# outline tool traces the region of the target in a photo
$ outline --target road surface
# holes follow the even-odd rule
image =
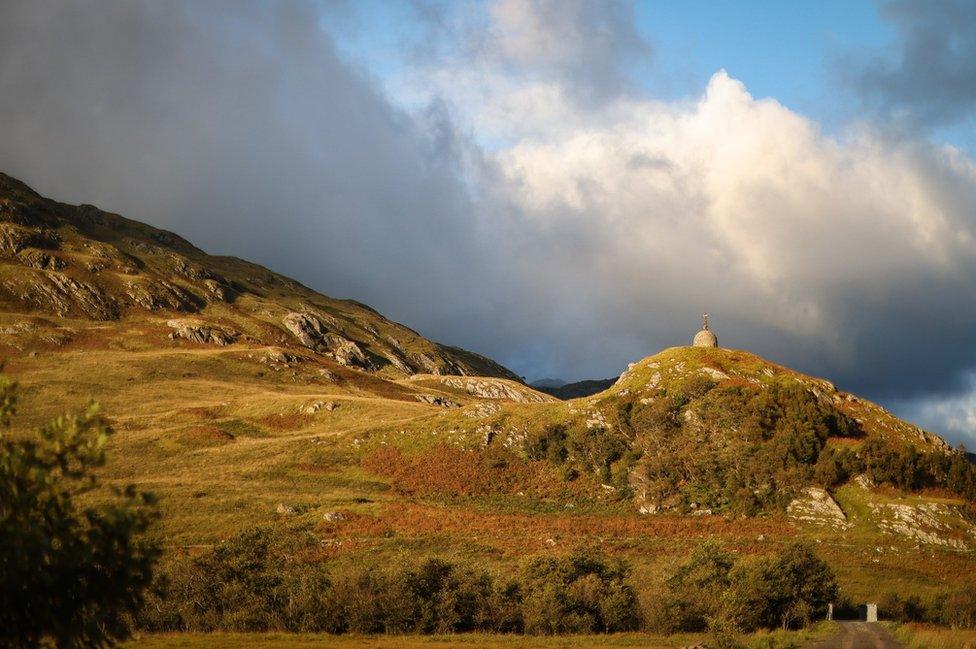
[[[875,623],[869,623],[857,621],[839,621],[840,630],[835,636],[809,645],[807,649],[901,649],[902,647],[885,628]]]

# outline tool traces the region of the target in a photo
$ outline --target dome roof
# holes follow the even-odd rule
[[[693,346],[698,347],[718,347],[718,343],[717,338],[713,332],[709,329],[708,315],[707,313],[703,315],[703,328],[695,336],[693,340]]]
[[[713,332],[707,329],[703,329],[696,334],[693,341],[693,346],[698,347],[718,347],[718,343],[717,338]]]

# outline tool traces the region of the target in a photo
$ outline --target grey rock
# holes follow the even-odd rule
[[[220,326],[216,326],[190,320],[171,320],[166,324],[174,330],[169,336],[173,339],[182,339],[196,343],[223,346],[231,344],[235,342],[239,334],[232,330]]]
[[[435,405],[447,408],[457,408],[461,407],[461,404],[457,402],[442,396],[429,394],[418,394],[414,396],[418,401],[432,405]]]

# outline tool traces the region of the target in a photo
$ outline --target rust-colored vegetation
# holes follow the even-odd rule
[[[384,447],[366,456],[363,461],[363,468],[388,478],[396,492],[409,495],[456,495],[460,496],[523,495],[545,498],[582,498],[591,499],[604,497],[599,484],[590,476],[580,475],[568,481],[560,469],[548,462],[524,460],[506,449],[491,447],[479,450],[469,450],[447,445],[439,445],[428,451],[407,455],[393,447]]]

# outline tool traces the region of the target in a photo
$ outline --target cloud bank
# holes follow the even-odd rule
[[[388,88],[339,56],[329,30],[330,15],[314,3],[99,3],[80,1],[57,4],[5,2],[0,14],[0,168],[62,199],[85,201],[179,231],[212,252],[236,254],[267,264],[329,294],[357,298],[437,339],[477,349],[530,376],[609,377],[637,358],[690,340],[702,311],[710,311],[722,345],[745,348],[942,422],[957,440],[966,438],[966,416],[957,407],[976,362],[976,166],[963,152],[916,137],[891,138],[863,124],[837,137],[772,99],[755,99],[741,83],[718,70],[700,96],[679,102],[656,102],[633,81],[632,67],[653,60],[652,48],[633,30],[630,4],[499,0],[469,21],[439,15],[445,41]]]
[[[898,35],[896,41],[888,50],[863,60],[844,60],[845,78],[860,95],[866,106],[903,127],[931,127],[949,124],[970,119],[976,109],[976,4],[966,0],[932,0],[923,3],[904,0],[894,0],[881,5],[880,15],[895,27]]]

